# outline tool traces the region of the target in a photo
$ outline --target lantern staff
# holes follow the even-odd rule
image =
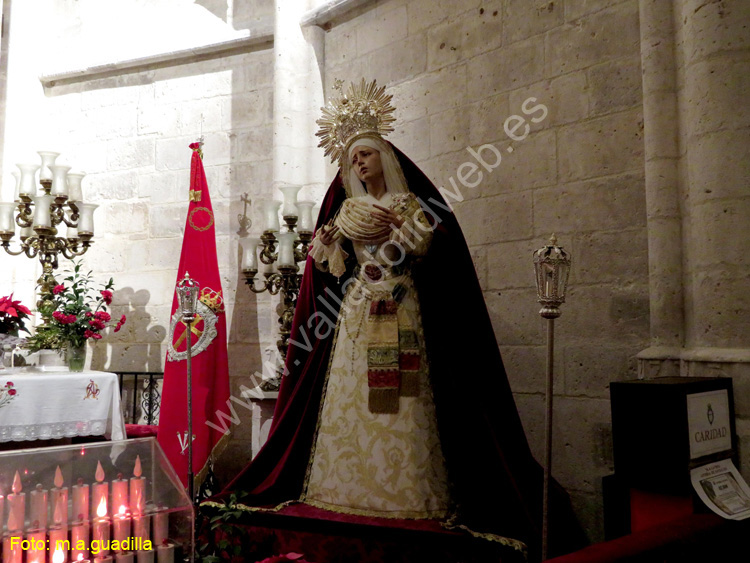
[[[537,289],[538,302],[542,304],[539,314],[547,320],[546,404],[545,453],[542,518],[542,560],[547,560],[548,535],[549,491],[552,457],[553,382],[554,332],[554,320],[562,314],[559,307],[565,300],[565,294],[571,263],[570,254],[556,245],[557,239],[553,233],[548,244],[534,252],[533,257]]]

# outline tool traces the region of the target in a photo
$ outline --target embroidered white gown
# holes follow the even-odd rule
[[[363,266],[357,280],[350,284],[342,303],[324,391],[316,438],[307,475],[304,500],[310,504],[341,512],[399,518],[424,518],[444,516],[448,509],[449,497],[445,467],[437,431],[435,411],[429,379],[420,312],[415,288],[408,273],[397,275],[390,270],[377,282],[368,281]],[[416,327],[420,352],[419,393],[413,397],[400,396],[398,412],[394,414],[374,414],[368,408],[367,321],[372,298],[392,291],[398,283],[407,289],[399,304],[398,316],[405,315],[412,327]],[[411,254],[425,254],[431,239],[429,228],[410,230],[406,224],[390,238],[397,241]],[[381,264],[398,262],[400,251],[386,241],[385,262],[379,248],[354,243],[354,251],[360,265],[376,260]],[[417,220],[427,224],[417,203],[405,217],[412,228]],[[359,199],[384,206],[393,204],[388,192],[379,201],[369,195]]]

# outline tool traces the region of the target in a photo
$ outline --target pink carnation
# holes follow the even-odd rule
[[[57,295],[65,291],[65,289],[64,285],[60,284],[57,284],[53,289],[53,294],[56,295]]]
[[[110,314],[104,311],[99,311],[93,316],[97,319],[105,323],[110,321],[112,319],[111,318]]]
[[[102,338],[102,335],[98,333],[94,333],[92,336],[93,339],[97,340]]]
[[[84,338],[88,338],[87,339],[92,337],[96,334],[92,331],[87,329],[84,333]]]
[[[89,321],[89,325],[98,330],[102,330],[106,327],[105,323],[98,319],[93,319]]]
[[[100,292],[104,301],[107,305],[110,305],[112,301],[112,297],[113,295],[111,291],[107,290],[101,290]]]

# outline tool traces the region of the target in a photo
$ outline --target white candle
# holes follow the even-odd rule
[[[42,488],[42,484],[37,484],[35,490],[30,491],[30,525],[32,529],[46,529],[47,525],[48,503],[48,491]]]
[[[97,204],[81,203],[78,206],[80,211],[79,215],[78,230],[79,234],[94,234],[94,228],[93,213],[98,206]]]
[[[153,525],[154,545],[161,545],[168,541],[168,512],[164,511],[156,512],[153,516]]]
[[[96,550],[101,557],[109,553],[110,529],[110,518],[102,517],[100,518],[96,518],[93,523],[93,537],[91,547],[92,552]]]
[[[54,165],[50,167],[53,172],[51,191],[50,194],[57,196],[67,196],[68,194],[67,172],[70,170],[71,166],[63,165]]]
[[[112,503],[113,509],[119,512],[123,509],[126,513],[129,508],[128,490],[129,484],[128,480],[122,478],[122,474],[118,474],[118,478],[111,482],[112,488]]]
[[[145,506],[145,478],[142,477],[142,469],[139,455],[138,454],[135,464],[133,474],[135,476],[130,479],[130,493],[131,511],[135,514],[140,514],[144,512]]]
[[[21,228],[20,233],[20,238],[22,241],[24,240],[33,234],[33,232],[32,227],[28,226],[30,227],[25,227]]]
[[[157,546],[157,557],[158,563],[174,563],[174,544],[166,544]]]
[[[15,227],[14,212],[16,208],[16,202],[0,202],[0,233],[15,232]]]
[[[299,214],[299,218],[297,226],[298,232],[303,233],[312,232],[314,228],[314,225],[312,217],[312,209],[315,203],[311,201],[302,201],[297,203],[297,207]]]
[[[58,525],[67,523],[68,501],[68,488],[63,486],[64,483],[60,467],[58,466],[56,470],[54,481],[54,486],[50,491],[50,498],[53,524]]]
[[[146,515],[133,515],[132,519],[133,531],[133,537],[137,540],[141,540],[141,545],[150,538],[150,516]]]
[[[122,552],[124,553],[119,553],[115,555],[115,561],[118,563],[134,563],[134,554],[131,552]]]
[[[113,517],[113,530],[114,540],[120,544],[118,551],[123,551],[121,547],[122,543],[130,536],[131,520],[129,515],[126,511],[125,506],[121,506],[118,514]]]
[[[53,180],[53,172],[51,168],[55,163],[56,158],[61,154],[57,152],[43,151],[37,151],[41,158],[41,165],[39,177],[40,180]]]
[[[10,172],[14,179],[14,184],[15,186],[13,200],[18,203],[19,199],[19,191],[21,175],[19,171],[14,170]]]
[[[72,487],[72,497],[73,519],[81,521],[85,521],[89,519],[89,484],[83,484],[82,479],[78,478],[78,484]]]
[[[23,551],[21,547],[22,537],[19,533],[19,535],[9,535],[3,539],[3,563],[22,563]]]
[[[241,238],[240,243],[243,250],[242,256],[241,269],[244,270],[252,270],[257,271],[258,267],[257,262],[257,247],[261,240],[257,238]]]
[[[97,468],[95,474],[95,478],[97,482],[92,485],[92,501],[91,505],[92,511],[100,518],[108,515],[108,508],[109,486],[108,482],[103,482],[105,475],[102,467],[101,462],[97,462]]]
[[[263,201],[264,219],[265,217],[264,228],[265,231],[279,231],[279,220],[278,213],[281,202],[270,200]]]
[[[7,524],[7,530],[11,532],[24,529],[25,519],[25,493],[21,492],[22,487],[19,472],[16,471],[12,488],[13,493],[7,496],[7,502],[9,506],[9,514]]]
[[[279,239],[278,256],[277,262],[278,266],[284,265],[287,266],[296,264],[294,256],[294,244],[297,234],[294,232],[289,232],[285,233],[280,233],[277,238]]]
[[[137,552],[137,563],[154,563],[154,550],[143,550]]]
[[[50,228],[52,227],[51,218],[51,211],[50,206],[54,200],[54,196],[45,194],[33,196],[34,206],[34,210],[33,227],[43,227]]]
[[[26,539],[28,542],[27,558],[27,563],[45,563],[46,559],[47,545],[46,530],[41,530],[26,534]]]
[[[82,560],[88,557],[89,539],[89,521],[81,521],[73,523],[71,530],[71,546],[72,558],[75,560]]]
[[[49,534],[49,550],[54,551],[58,559],[60,563],[67,561],[67,553],[68,531],[67,526],[61,526],[56,528],[50,529]],[[61,555],[57,555],[58,551]]]
[[[86,173],[67,173],[68,195],[68,200],[79,202],[83,201],[82,190],[82,180]]]
[[[298,214],[296,203],[297,203],[297,196],[302,186],[289,185],[287,186],[283,186],[279,188],[283,195],[283,200],[282,215],[285,217],[291,216],[296,217]]]

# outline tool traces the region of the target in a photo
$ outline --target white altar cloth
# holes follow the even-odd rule
[[[97,371],[69,372],[56,367],[56,371],[32,371],[36,368],[13,368],[0,371],[0,442],[56,439],[69,437],[102,435],[113,440],[124,440],[126,436],[117,375],[113,373]]]

